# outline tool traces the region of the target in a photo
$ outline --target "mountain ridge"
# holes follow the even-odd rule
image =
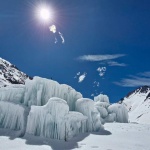
[[[127,109],[129,114],[129,120],[130,122],[134,122],[146,124],[150,124],[150,86],[145,85],[145,86],[138,87],[138,88],[133,91],[128,93],[124,98],[119,101],[119,103],[123,104]]]
[[[8,61],[4,59],[3,60],[0,56],[0,87],[3,87],[8,86],[12,84],[25,84],[25,80],[29,78],[30,79],[32,79],[32,77],[31,77],[19,70],[16,66],[12,64]]]

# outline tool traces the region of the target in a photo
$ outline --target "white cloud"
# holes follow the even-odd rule
[[[65,42],[65,40],[61,32],[59,32],[60,37],[61,37],[63,45]]]
[[[83,74],[79,76],[79,80],[78,81],[79,83],[83,82],[83,81],[85,78],[87,74],[88,73],[83,73]]]
[[[54,33],[56,33],[56,27],[57,26],[53,25],[49,27],[50,31]]]
[[[118,66],[123,67],[128,66],[124,63],[120,63],[115,61],[109,61],[106,63],[110,66]]]
[[[78,60],[89,61],[94,61],[92,62],[97,61],[111,60],[115,59],[125,56],[125,54],[117,54],[111,55],[107,54],[109,55],[84,55],[77,58]]]
[[[140,76],[150,77],[150,70],[149,72],[145,72],[137,74]]]
[[[94,81],[93,84],[94,84],[93,87],[99,87],[100,85],[101,84],[97,81]]]
[[[106,67],[101,67],[97,68],[98,73],[99,72],[104,71],[105,72],[106,71]]]
[[[49,28],[50,32],[55,33],[53,34],[58,33],[62,41],[62,44],[66,43],[65,42],[65,40],[62,33],[61,32],[57,32],[56,27],[55,25],[51,25]],[[58,41],[55,35],[55,45]]]
[[[99,72],[99,76],[101,76],[101,77],[105,75],[106,69],[106,67],[98,67],[97,70]]]
[[[80,72],[78,72],[77,75],[80,75]]]
[[[55,45],[58,41],[56,37],[55,36]]]
[[[138,76],[129,76],[129,78],[125,78],[123,79],[119,82],[114,82],[114,84],[116,84],[120,86],[127,87],[135,87],[147,85],[150,86],[150,72],[143,72],[145,73],[140,73],[136,75]]]

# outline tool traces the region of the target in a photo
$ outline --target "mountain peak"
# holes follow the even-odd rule
[[[28,78],[33,79],[30,77],[26,74],[22,72],[14,65],[4,59],[3,60],[0,56],[0,87],[4,87],[12,84],[25,84],[25,80]]]
[[[121,103],[128,109],[130,121],[133,122],[143,123],[150,124],[150,86],[144,85],[146,86],[142,86],[127,94],[127,96],[122,99],[121,99],[119,103]]]
[[[128,93],[126,97],[126,98],[130,98],[129,97],[134,95],[138,93],[139,95],[140,93],[147,94],[148,95],[150,91],[150,86],[145,85],[143,86],[142,86],[138,88],[133,91]]]

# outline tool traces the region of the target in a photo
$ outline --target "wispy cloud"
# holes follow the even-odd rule
[[[106,69],[106,67],[98,67],[97,70],[99,72],[99,76],[101,76],[101,77],[105,75]]]
[[[61,37],[63,45],[65,42],[65,40],[62,33],[60,32],[59,33],[60,37]]]
[[[129,78],[125,78],[123,79],[119,82],[114,82],[114,84],[125,87],[135,87],[147,85],[150,86],[150,72],[142,72],[144,73],[139,73],[135,76],[129,76]]]
[[[125,54],[115,54],[113,55],[107,54],[105,55],[84,55],[77,58],[78,60],[87,61],[93,61],[91,62],[98,61],[111,60],[126,56]]]
[[[137,74],[140,76],[150,77],[150,70],[149,72],[145,72]]]
[[[100,82],[96,81],[93,82],[93,87],[99,87],[100,86]]]
[[[83,82],[83,81],[85,78],[87,74],[88,73],[83,73],[83,74],[79,76],[79,80],[78,81],[79,83]]]
[[[128,65],[124,63],[120,63],[115,61],[109,61],[107,62],[108,66],[115,66],[124,67]]]

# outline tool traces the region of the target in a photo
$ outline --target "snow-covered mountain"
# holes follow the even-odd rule
[[[0,59],[0,88],[3,87],[8,86],[6,85],[17,84],[25,84],[25,80],[28,78],[32,79],[29,76],[19,70],[16,66],[5,60],[1,58]]]
[[[132,122],[142,123],[146,124],[150,124],[150,87],[148,86],[142,86],[131,92],[123,99],[119,102],[126,106],[129,112],[129,121]]]

